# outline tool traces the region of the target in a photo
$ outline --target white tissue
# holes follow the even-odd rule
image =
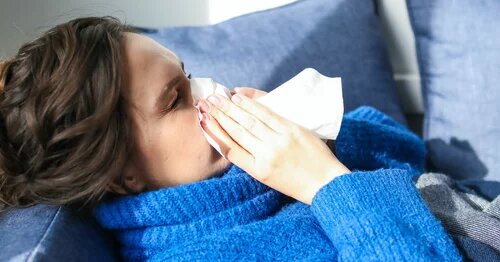
[[[192,78],[190,81],[191,92],[194,100],[199,100],[207,98],[213,94],[219,94],[225,96],[229,98],[231,97],[230,90],[224,86],[216,82],[210,78]],[[210,144],[225,158],[219,145],[215,141],[209,134],[205,132],[200,123],[198,123],[205,137]],[[198,109],[198,117],[200,121],[202,118],[202,114]]]
[[[279,115],[314,132],[320,139],[326,139],[335,140],[340,130],[344,108],[343,103],[341,78],[332,78],[324,76],[312,68],[307,68],[294,77],[264,96],[256,100]],[[209,78],[192,78],[191,83],[192,95],[194,99],[203,99],[215,93],[230,98],[230,90]],[[202,129],[207,140],[222,156],[220,146]],[[201,119],[201,112],[198,117]]]

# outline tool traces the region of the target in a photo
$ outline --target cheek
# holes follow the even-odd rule
[[[202,128],[199,122],[198,114],[198,110],[196,108],[194,111],[194,118],[190,125],[191,140],[192,149],[198,160],[200,160],[203,162],[212,162],[213,160],[215,150],[212,150],[212,147],[203,133]]]
[[[176,131],[178,139],[183,140],[185,146],[188,145],[192,149],[189,151],[194,151],[204,149],[208,143],[205,138],[202,131],[199,121],[198,114],[198,110],[192,106],[192,108],[187,109],[182,112],[179,116],[179,125]]]
[[[177,112],[170,118],[165,120],[158,129],[151,141],[150,146],[154,149],[155,159],[167,162],[171,165],[177,162],[201,161],[206,158],[209,158],[211,153],[211,147],[210,145],[204,136],[198,119],[198,110],[192,106],[192,108],[187,108]]]

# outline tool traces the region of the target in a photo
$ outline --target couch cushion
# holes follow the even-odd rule
[[[416,37],[418,58],[421,72],[425,105],[424,135],[429,151],[429,156],[434,170],[445,173],[457,179],[473,179],[482,178],[500,181],[500,60],[500,0],[480,0],[476,1],[466,0],[407,0],[412,26]]]
[[[303,0],[284,6],[235,18],[212,26],[162,28],[152,33],[146,33],[178,54],[185,64],[187,71],[197,77],[211,77],[228,87],[241,86],[250,86],[260,88],[268,91],[278,86],[308,67],[314,68],[324,75],[342,77],[345,106],[346,112],[362,105],[374,106],[399,121],[404,123],[403,116],[395,91],[388,59],[381,40],[381,36],[375,11],[374,1],[358,0]]]
[[[97,225],[92,218],[81,216],[65,208],[55,207],[44,205],[37,205],[33,207],[24,209],[13,209],[1,214],[0,215],[0,246],[2,251],[0,253],[0,261],[114,261],[116,256],[114,245],[110,237],[104,232]]]

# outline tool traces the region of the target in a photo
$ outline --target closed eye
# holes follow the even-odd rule
[[[178,107],[182,102],[183,100],[182,94],[181,96],[180,92],[177,92],[174,101],[170,104],[172,105],[166,105],[164,109],[161,110],[161,114],[159,115],[163,116],[167,114]]]
[[[171,107],[171,109],[173,109],[177,108],[179,104],[180,104],[182,100],[182,96],[177,93],[176,99],[174,101]]]
[[[170,111],[178,107],[179,107],[179,106],[182,102],[183,98],[181,94],[179,93],[181,92],[177,92],[177,96],[176,96],[174,101],[170,107],[169,111]]]

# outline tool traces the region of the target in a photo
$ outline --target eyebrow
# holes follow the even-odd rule
[[[165,102],[168,96],[169,91],[182,79],[183,75],[178,75],[173,78],[165,85],[163,86],[161,91],[158,97],[157,98],[155,105],[156,108],[160,110],[163,109],[162,106]]]

